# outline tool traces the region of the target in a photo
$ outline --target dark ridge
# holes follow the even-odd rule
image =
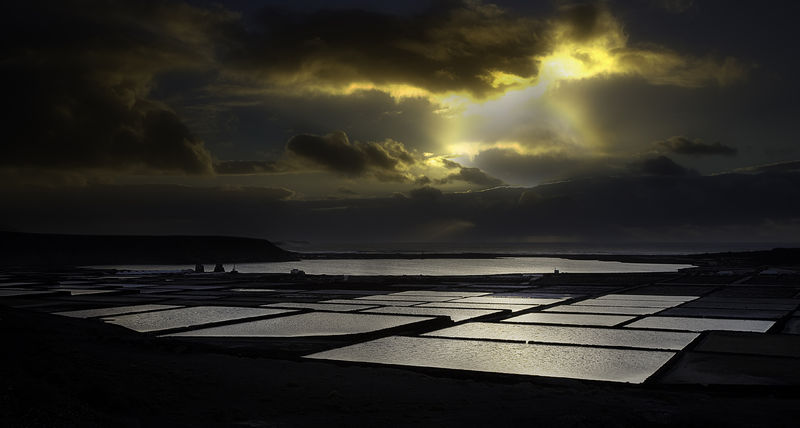
[[[294,253],[286,251],[263,239],[211,236],[147,236],[39,234],[12,232],[0,232],[0,265],[9,266],[70,266],[124,264],[155,264],[236,263],[298,260]]]

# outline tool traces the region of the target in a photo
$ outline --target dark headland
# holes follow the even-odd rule
[[[145,236],[45,234],[10,232],[0,232],[0,265],[13,266],[71,266],[127,264],[185,264],[192,265],[196,263],[241,263],[298,260],[295,255],[276,246],[267,240],[236,237],[208,236]]]

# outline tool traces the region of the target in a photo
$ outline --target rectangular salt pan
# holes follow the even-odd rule
[[[465,303],[443,302],[434,302],[430,303],[423,303],[414,307],[434,307],[445,308],[468,309],[482,309],[507,310],[514,312],[523,311],[537,307],[539,305],[516,305],[502,304],[480,303]]]
[[[104,319],[107,322],[140,332],[149,332],[169,330],[219,322],[290,313],[296,311],[285,309],[275,309],[259,308],[212,306],[192,307],[134,314],[122,315]]]
[[[195,337],[296,337],[345,335],[367,333],[398,327],[435,319],[428,317],[396,316],[384,315],[318,312],[308,313],[241,323],[231,325],[207,328],[172,334],[166,336]]]
[[[449,316],[453,322],[458,322],[483,316],[500,313],[501,311],[496,310],[478,309],[457,309],[445,308],[423,307],[382,307],[380,308],[365,310],[364,313],[378,313],[391,314],[410,315],[433,316]]]
[[[263,307],[290,308],[319,310],[322,311],[345,312],[351,312],[366,309],[375,308],[375,305],[338,304],[316,303],[286,302],[288,303],[277,303],[266,305],[259,305]]]
[[[354,298],[357,300],[375,300],[394,301],[392,300],[403,301],[429,302],[438,301],[449,301],[458,298],[458,296],[436,296],[426,295],[422,296],[418,295],[390,295],[374,295]]]
[[[633,294],[609,294],[604,296],[598,297],[598,299],[627,300],[648,300],[659,301],[682,302],[687,302],[699,298],[696,296],[684,296],[662,295]]]
[[[664,311],[659,315],[668,316],[703,317],[734,318],[739,319],[772,319],[777,320],[784,316],[789,311],[758,310],[746,309],[747,310],[735,309],[694,308],[675,308]]]
[[[562,305],[544,310],[546,312],[584,313],[609,314],[636,315],[642,315],[653,314],[662,311],[664,308],[650,308],[628,307],[598,306],[572,305]]]
[[[701,318],[671,317],[665,317],[656,316],[644,318],[628,325],[625,327],[640,328],[650,328],[674,330],[695,331],[717,330],[738,331],[765,332],[775,323],[772,321],[753,320],[743,319],[723,319]]]
[[[452,291],[419,290],[410,290],[401,292],[391,293],[390,296],[426,296],[449,297],[455,298],[464,297],[477,297],[492,294],[487,292]]]
[[[364,301],[366,300],[344,299],[328,299],[330,300],[325,300],[319,303],[345,304],[360,305],[367,305],[398,306],[412,306],[420,304],[424,302],[414,301],[396,301],[392,300],[388,301],[384,300],[372,300]]]
[[[59,288],[57,289],[53,289],[53,291],[62,291],[69,292],[73,296],[88,295],[99,294],[118,293],[118,290],[109,290],[87,289],[75,289]]]
[[[614,326],[630,320],[634,318],[633,316],[615,315],[577,314],[551,313],[538,312],[521,315],[503,320],[503,322],[526,323],[561,324],[596,326]]]
[[[121,314],[134,313],[150,311],[154,311],[168,309],[180,308],[182,306],[172,305],[148,304],[150,305],[140,305],[100,308],[96,309],[80,310],[60,312],[56,313],[58,315],[80,318],[85,318],[111,316]]]
[[[683,305],[682,308],[698,308],[721,309],[775,310],[784,311],[793,310],[797,308],[798,304],[784,304],[770,303],[748,302],[723,302],[704,299],[700,299]]]
[[[699,335],[695,333],[687,333],[599,328],[534,325],[502,323],[489,323],[473,322],[426,333],[425,336],[433,336],[457,338],[506,340],[564,344],[603,346],[613,346],[669,350],[681,350]]]
[[[662,301],[644,300],[623,300],[601,299],[590,299],[574,303],[572,305],[585,306],[604,306],[627,307],[661,308],[669,308],[681,304],[681,302]]]
[[[560,302],[566,300],[565,298],[557,298],[553,299],[543,298],[504,297],[490,297],[487,296],[483,297],[470,297],[452,301],[455,303],[482,303],[505,304],[539,305],[547,305]]]
[[[394,336],[309,355],[305,358],[439,368],[499,373],[621,382],[642,383],[673,356],[672,352],[594,348],[558,345],[546,345],[445,339],[426,337],[405,337]]]
[[[23,286],[39,284],[35,282],[2,282],[1,284],[0,282],[0,287],[12,287]]]
[[[10,289],[0,289],[0,297],[16,297],[29,296],[42,295],[53,294],[58,290],[44,290],[46,291],[38,290],[32,290]]]

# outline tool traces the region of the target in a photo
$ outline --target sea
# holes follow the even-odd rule
[[[331,243],[277,242],[282,248],[303,253],[337,253],[370,254],[379,253],[423,255],[437,253],[458,254],[462,253],[501,254],[505,257],[469,258],[397,258],[367,259],[359,258],[315,259],[287,262],[276,262],[224,264],[226,272],[234,269],[242,273],[288,273],[295,268],[309,274],[342,275],[427,275],[431,276],[521,274],[553,273],[556,269],[563,273],[628,273],[673,272],[693,266],[688,264],[638,263],[592,260],[572,260],[563,258],[536,256],[536,254],[597,254],[656,255],[765,250],[793,245],[766,243],[663,243],[599,245],[580,243],[466,243],[377,243],[373,244],[357,243]],[[193,265],[109,265],[92,267],[115,269],[143,273],[150,272],[181,271],[193,269]],[[208,264],[206,270],[213,269],[213,264]]]

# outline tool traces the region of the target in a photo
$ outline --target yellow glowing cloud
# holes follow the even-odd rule
[[[494,71],[489,78],[493,87],[505,89],[499,94],[480,101],[469,94],[440,94],[431,96],[453,118],[448,129],[442,132],[441,139],[447,151],[462,160],[472,159],[482,151],[493,148],[511,149],[521,154],[537,154],[572,150],[575,155],[601,154],[604,146],[603,138],[594,128],[589,118],[583,117],[580,109],[555,98],[545,96],[562,81],[618,76],[637,76],[654,85],[670,85],[686,87],[698,87],[710,84],[727,85],[743,79],[748,70],[731,57],[721,61],[710,58],[691,58],[659,47],[639,48],[628,48],[628,38],[619,22],[605,10],[598,19],[599,31],[589,37],[577,39],[567,24],[554,24],[552,34],[553,48],[548,54],[533,58],[539,65],[538,76],[529,79]],[[557,134],[562,146],[553,145],[551,141],[522,141],[505,139],[475,140],[475,136],[459,130],[474,130],[480,124],[483,128],[524,127],[526,120],[547,129],[552,134]],[[541,120],[542,115],[549,115],[559,120]]]
[[[601,155],[605,145],[601,134],[594,129],[591,118],[582,116],[580,107],[557,98],[553,89],[565,81],[623,76],[636,76],[652,84],[697,87],[710,84],[727,85],[743,79],[748,69],[732,58],[721,60],[685,56],[661,47],[631,47],[622,25],[609,11],[601,8],[589,32],[561,18],[549,22],[542,36],[548,49],[530,57],[530,67],[523,67],[525,59],[511,66],[497,60],[494,65],[505,69],[477,70],[477,78],[488,91],[474,91],[482,85],[466,85],[460,90],[444,90],[458,85],[437,85],[438,79],[427,80],[399,74],[393,76],[373,76],[353,63],[342,61],[334,57],[305,61],[299,70],[276,72],[261,77],[272,84],[271,91],[296,94],[326,94],[348,96],[364,91],[382,91],[397,100],[423,97],[439,108],[434,111],[442,119],[438,137],[442,151],[467,162],[482,151],[491,148],[510,149],[522,154],[539,154],[547,152],[570,152],[574,155]],[[439,44],[405,44],[400,46],[444,64],[439,72],[446,78],[456,65],[446,63],[456,54],[469,51],[468,46],[500,46],[497,41],[514,40],[530,32],[527,21],[512,29],[496,24],[481,32],[457,33],[458,37],[441,35]],[[485,11],[486,17],[497,17],[498,10],[490,8]],[[531,76],[529,70],[538,70]]]

